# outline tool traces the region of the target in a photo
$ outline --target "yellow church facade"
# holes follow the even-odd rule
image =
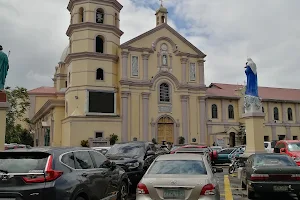
[[[123,33],[120,29],[120,13],[122,6],[117,0],[70,0],[68,7],[71,17],[69,28],[66,33],[69,38],[69,44],[64,51],[56,68],[53,80],[54,87],[41,87],[29,91],[31,105],[28,114],[33,124],[31,128],[34,134],[35,146],[79,146],[82,140],[99,137],[106,138],[113,134],[118,135],[119,142],[137,140],[150,141],[154,138],[159,142],[164,140],[177,144],[180,136],[184,138],[186,143],[211,144],[215,142],[233,146],[238,143],[237,139],[243,124],[242,116],[243,110],[242,86],[212,83],[208,88],[205,84],[205,54],[168,25],[168,14],[167,9],[161,6],[155,14],[156,27],[145,33],[120,45],[120,39]],[[269,95],[261,88],[266,98],[262,95],[264,105],[265,119],[265,140],[271,140],[283,135],[290,139],[300,136],[300,118],[299,113],[300,91],[294,90],[295,94],[289,98],[285,95]],[[277,90],[282,93],[279,89],[271,88],[269,90]],[[290,112],[294,113],[291,119]]]

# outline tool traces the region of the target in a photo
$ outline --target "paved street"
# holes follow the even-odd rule
[[[240,182],[237,178],[237,174],[228,175],[228,166],[222,166],[223,170],[224,169],[223,173],[217,173],[217,176],[219,180],[220,189],[221,193],[221,200],[248,200],[247,196],[246,191],[241,189]],[[292,195],[281,195],[276,193],[275,195],[268,195],[268,198],[264,197],[258,198],[258,200],[273,199],[295,200],[297,200],[297,198]],[[130,200],[135,200],[135,197],[131,197]]]

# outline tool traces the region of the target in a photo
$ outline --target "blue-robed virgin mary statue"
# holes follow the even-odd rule
[[[258,97],[258,89],[257,74],[257,70],[256,65],[251,58],[248,58],[247,60],[245,73],[247,77],[247,82],[245,94],[246,95]]]
[[[1,45],[0,46],[0,92],[4,90],[5,82],[9,67],[8,56],[2,51],[3,49]]]
[[[244,101],[245,113],[262,112],[262,107],[261,100],[258,95],[258,86],[257,73],[257,69],[256,65],[251,58],[248,58],[247,61],[245,68],[246,68],[245,73],[247,77],[247,83],[246,88]]]

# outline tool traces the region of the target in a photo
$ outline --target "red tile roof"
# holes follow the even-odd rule
[[[290,101],[300,101],[300,89],[281,88],[263,87],[259,87],[259,96],[264,100],[271,100]],[[210,97],[222,97],[235,98],[239,98],[237,90],[241,89],[244,85],[230,84],[216,83],[212,83],[207,90],[207,96]]]
[[[56,88],[52,87],[48,87],[42,86],[43,87],[36,88],[28,91],[29,94],[56,94],[57,90],[56,92]]]

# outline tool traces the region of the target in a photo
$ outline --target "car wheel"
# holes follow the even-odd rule
[[[118,196],[118,200],[127,200],[129,191],[128,186],[126,182],[122,181],[119,191]]]
[[[255,192],[250,190],[249,187],[248,183],[246,187],[247,189],[247,195],[248,199],[255,199]]]

